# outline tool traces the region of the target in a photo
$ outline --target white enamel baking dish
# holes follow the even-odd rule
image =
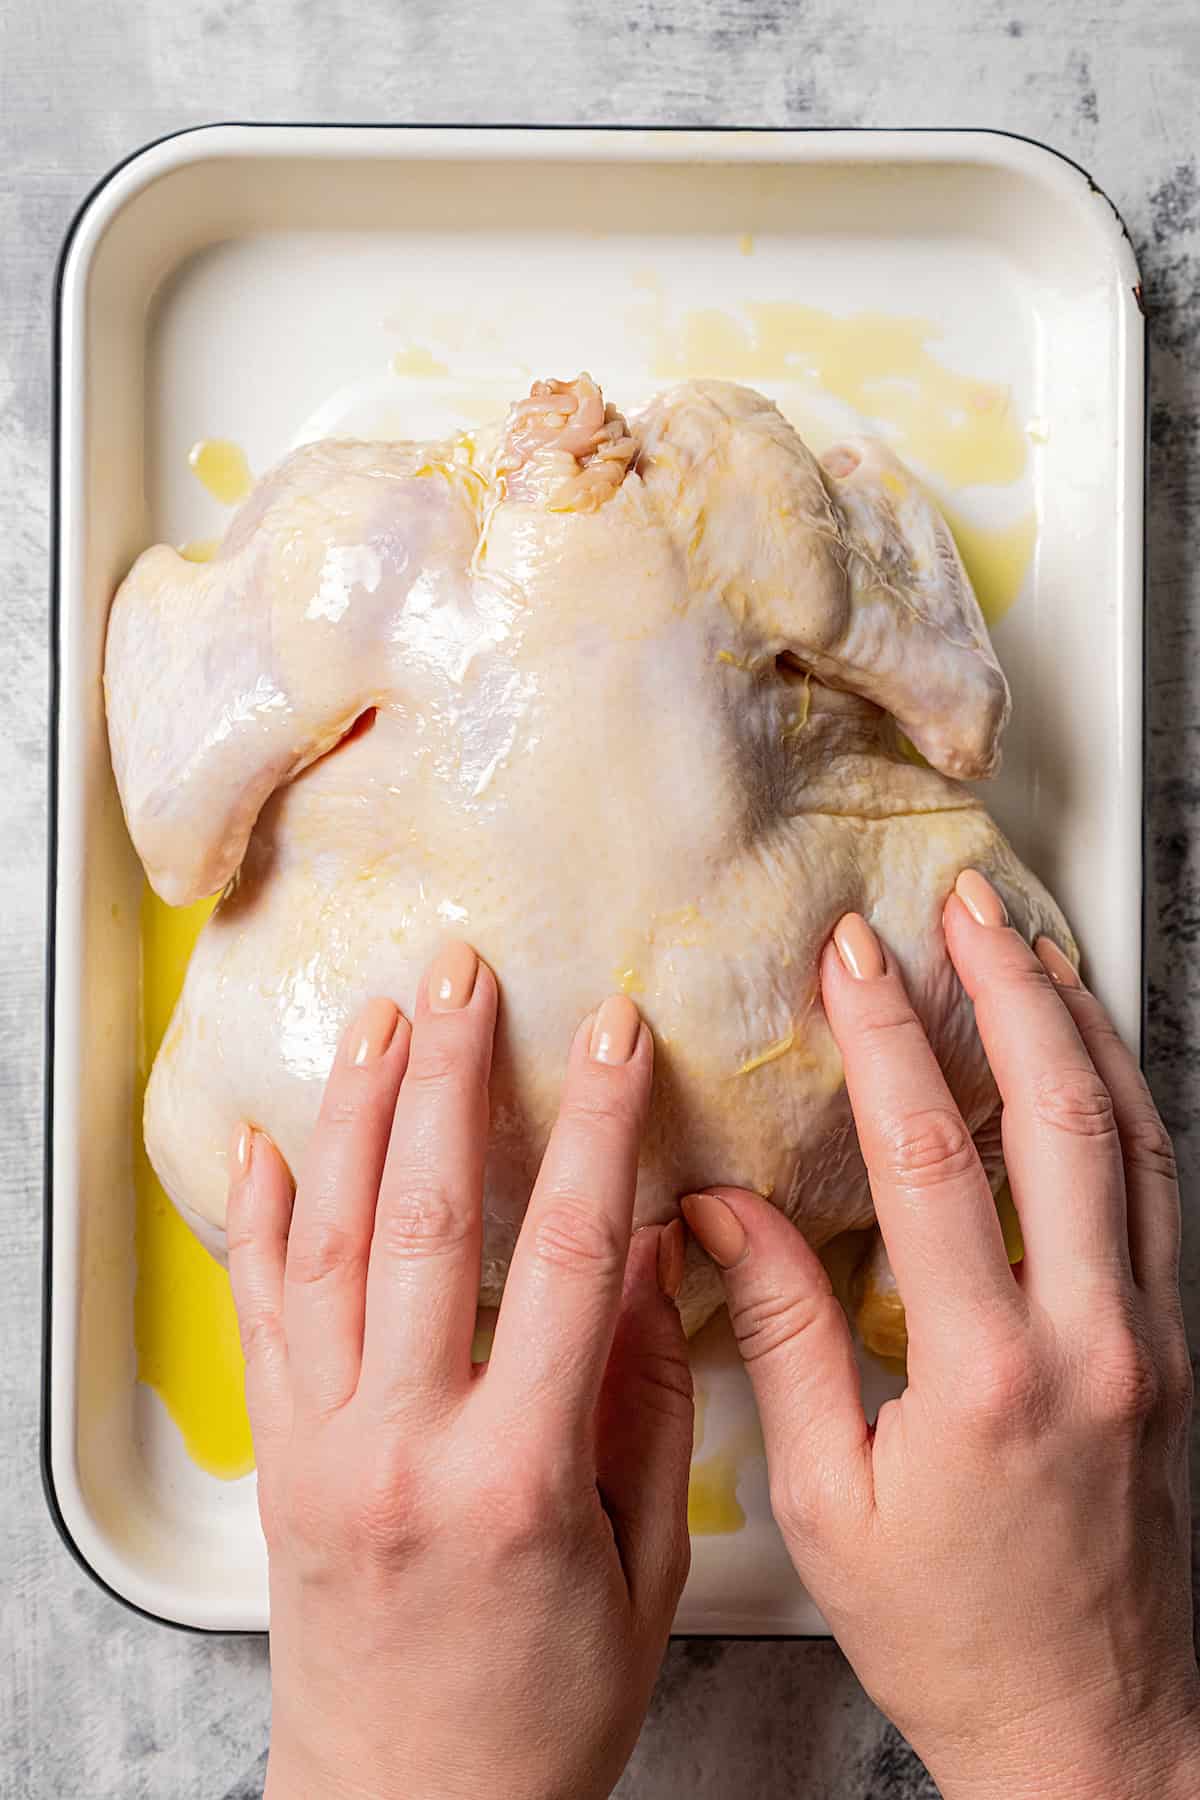
[[[626,404],[654,385],[653,358],[629,303],[632,292],[735,310],[749,291],[780,293],[838,312],[889,309],[934,320],[956,367],[1004,383],[1037,430],[1026,483],[1037,518],[1036,554],[1020,600],[995,633],[1017,702],[1005,769],[988,802],[1074,920],[1093,981],[1131,1041],[1140,1041],[1144,341],[1135,258],[1111,205],[1077,167],[1026,140],[984,133],[595,131],[220,126],[178,135],[141,151],[107,177],[82,208],[65,247],[59,278],[44,1443],[47,1494],[66,1543],[120,1597],[162,1620],[207,1629],[265,1629],[268,1594],[251,1478],[221,1483],[190,1464],[161,1405],[134,1377],[131,1117],[137,1030],[139,868],[125,833],[106,752],[100,677],[105,618],[114,587],[147,542],[211,536],[222,521],[186,467],[186,445],[209,434],[238,440],[260,470],[297,438],[332,430],[431,431],[479,392],[516,392],[529,375],[591,367]],[[747,1456],[738,1485],[747,1526],[733,1536],[698,1538],[679,1631],[782,1634],[825,1629],[792,1575],[768,1516],[762,1456]],[[441,384],[380,377],[398,338],[392,312],[455,338]],[[708,1452],[744,1430],[749,1399],[739,1373],[715,1351],[706,1356]]]

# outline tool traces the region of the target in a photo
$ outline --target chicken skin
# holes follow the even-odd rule
[[[818,463],[776,408],[752,390],[712,380],[683,384],[627,422],[587,378],[538,384],[493,433],[436,444],[323,442],[296,451],[260,482],[207,566],[158,546],[141,556],[114,600],[104,674],[114,768],[132,840],[159,895],[176,905],[219,891],[145,1096],[146,1145],[166,1191],[214,1251],[223,1243],[229,1133],[241,1117],[266,1131],[297,1168],[341,1031],[367,997],[385,993],[408,1010],[423,966],[445,936],[466,937],[496,971],[503,997],[493,1076],[481,1298],[495,1303],[554,1115],[567,1046],[580,1019],[614,988],[634,996],[656,1038],[655,1094],[639,1167],[636,1224],[665,1221],[695,1186],[732,1182],[766,1193],[819,1245],[874,1218],[837,1052],[821,1008],[817,962],[834,923],[848,908],[863,912],[895,955],[969,1127],[999,1182],[998,1095],[940,933],[940,910],[961,868],[986,872],[1027,939],[1044,932],[1075,957],[1065,919],[963,782],[993,772],[1009,707],[1007,687],[949,530],[913,476],[877,440],[848,439]],[[693,1253],[680,1299],[690,1329],[720,1302],[715,1272]]]

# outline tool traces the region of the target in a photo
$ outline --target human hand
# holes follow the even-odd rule
[[[1170,1144],[1136,1064],[1061,952],[1042,939],[1036,956],[1008,924],[995,890],[970,870],[944,909],[945,936],[1003,1098],[1004,1155],[1027,1251],[1011,1272],[987,1179],[891,959],[858,916],[843,919],[821,965],[825,1009],[840,1048],[883,1237],[908,1314],[909,1387],[867,1427],[848,1327],[817,1257],[782,1215],[753,1194],[724,1188],[683,1202],[692,1230],[723,1268],[731,1316],[763,1420],[774,1510],[795,1564],[869,1692],[915,1745],[949,1800],[1182,1798],[1200,1793],[1200,1687],[1192,1644],[1186,1444],[1192,1382],[1177,1285],[1179,1203]]]
[[[682,1224],[630,1234],[638,1147],[651,1084],[652,1042],[631,1001],[617,995],[581,1026],[572,1045],[559,1115],[516,1248],[487,1366],[471,1365],[480,1270],[481,1204],[497,983],[466,944],[443,949],[420,988],[412,1028],[388,1000],[372,1000],[342,1041],[294,1199],[287,1167],[266,1135],[244,1129],[236,1140],[228,1241],[270,1563],[273,1724],[267,1796],[434,1800],[498,1793],[510,1800],[580,1800],[609,1793],[636,1739],[688,1566],[686,1495],[692,1436],[691,1384],[684,1335],[671,1297],[682,1275]]]

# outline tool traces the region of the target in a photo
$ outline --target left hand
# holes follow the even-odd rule
[[[686,1492],[692,1437],[691,1385],[684,1335],[671,1297],[682,1271],[682,1225],[630,1233],[638,1150],[651,1084],[652,1038],[629,1000],[616,995],[581,1025],[572,1046],[559,1114],[514,1255],[489,1363],[472,1366],[496,981],[466,944],[444,948],[421,985],[411,1027],[388,1000],[372,1000],[342,1041],[294,1198],[287,1168],[267,1136],[244,1127],[235,1142],[228,1239],[270,1563],[273,1730],[266,1795],[456,1800],[496,1792],[511,1800],[578,1800],[609,1794],[637,1736],[688,1567]]]

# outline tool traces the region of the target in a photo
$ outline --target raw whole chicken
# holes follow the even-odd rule
[[[893,951],[995,1183],[1001,1179],[997,1093],[940,932],[941,906],[964,865],[985,871],[1027,939],[1043,932],[1077,955],[1061,913],[962,781],[994,771],[1009,695],[949,530],[914,478],[877,440],[849,439],[818,462],[774,406],[750,389],[711,380],[679,385],[627,422],[586,378],[538,383],[495,432],[432,443],[320,442],[295,451],[259,484],[204,567],[161,545],[140,556],[112,606],[105,674],[112,759],[130,833],[155,890],[173,905],[223,891],[199,942],[146,1093],[145,1140],[165,1190],[213,1250],[222,1246],[230,1130],[241,1117],[266,1130],[297,1169],[342,1028],[371,994],[411,1006],[419,973],[444,936],[465,936],[497,972],[503,1000],[493,1079],[481,1299],[496,1301],[553,1117],[572,1029],[611,990],[633,995],[656,1036],[656,1077],[636,1196],[638,1224],[668,1220],[685,1193],[713,1181],[747,1185],[774,1199],[817,1245],[874,1217],[839,1063],[818,995],[817,958],[840,914],[861,910]],[[720,1301],[714,1271],[693,1252],[680,1302],[693,1330]]]

